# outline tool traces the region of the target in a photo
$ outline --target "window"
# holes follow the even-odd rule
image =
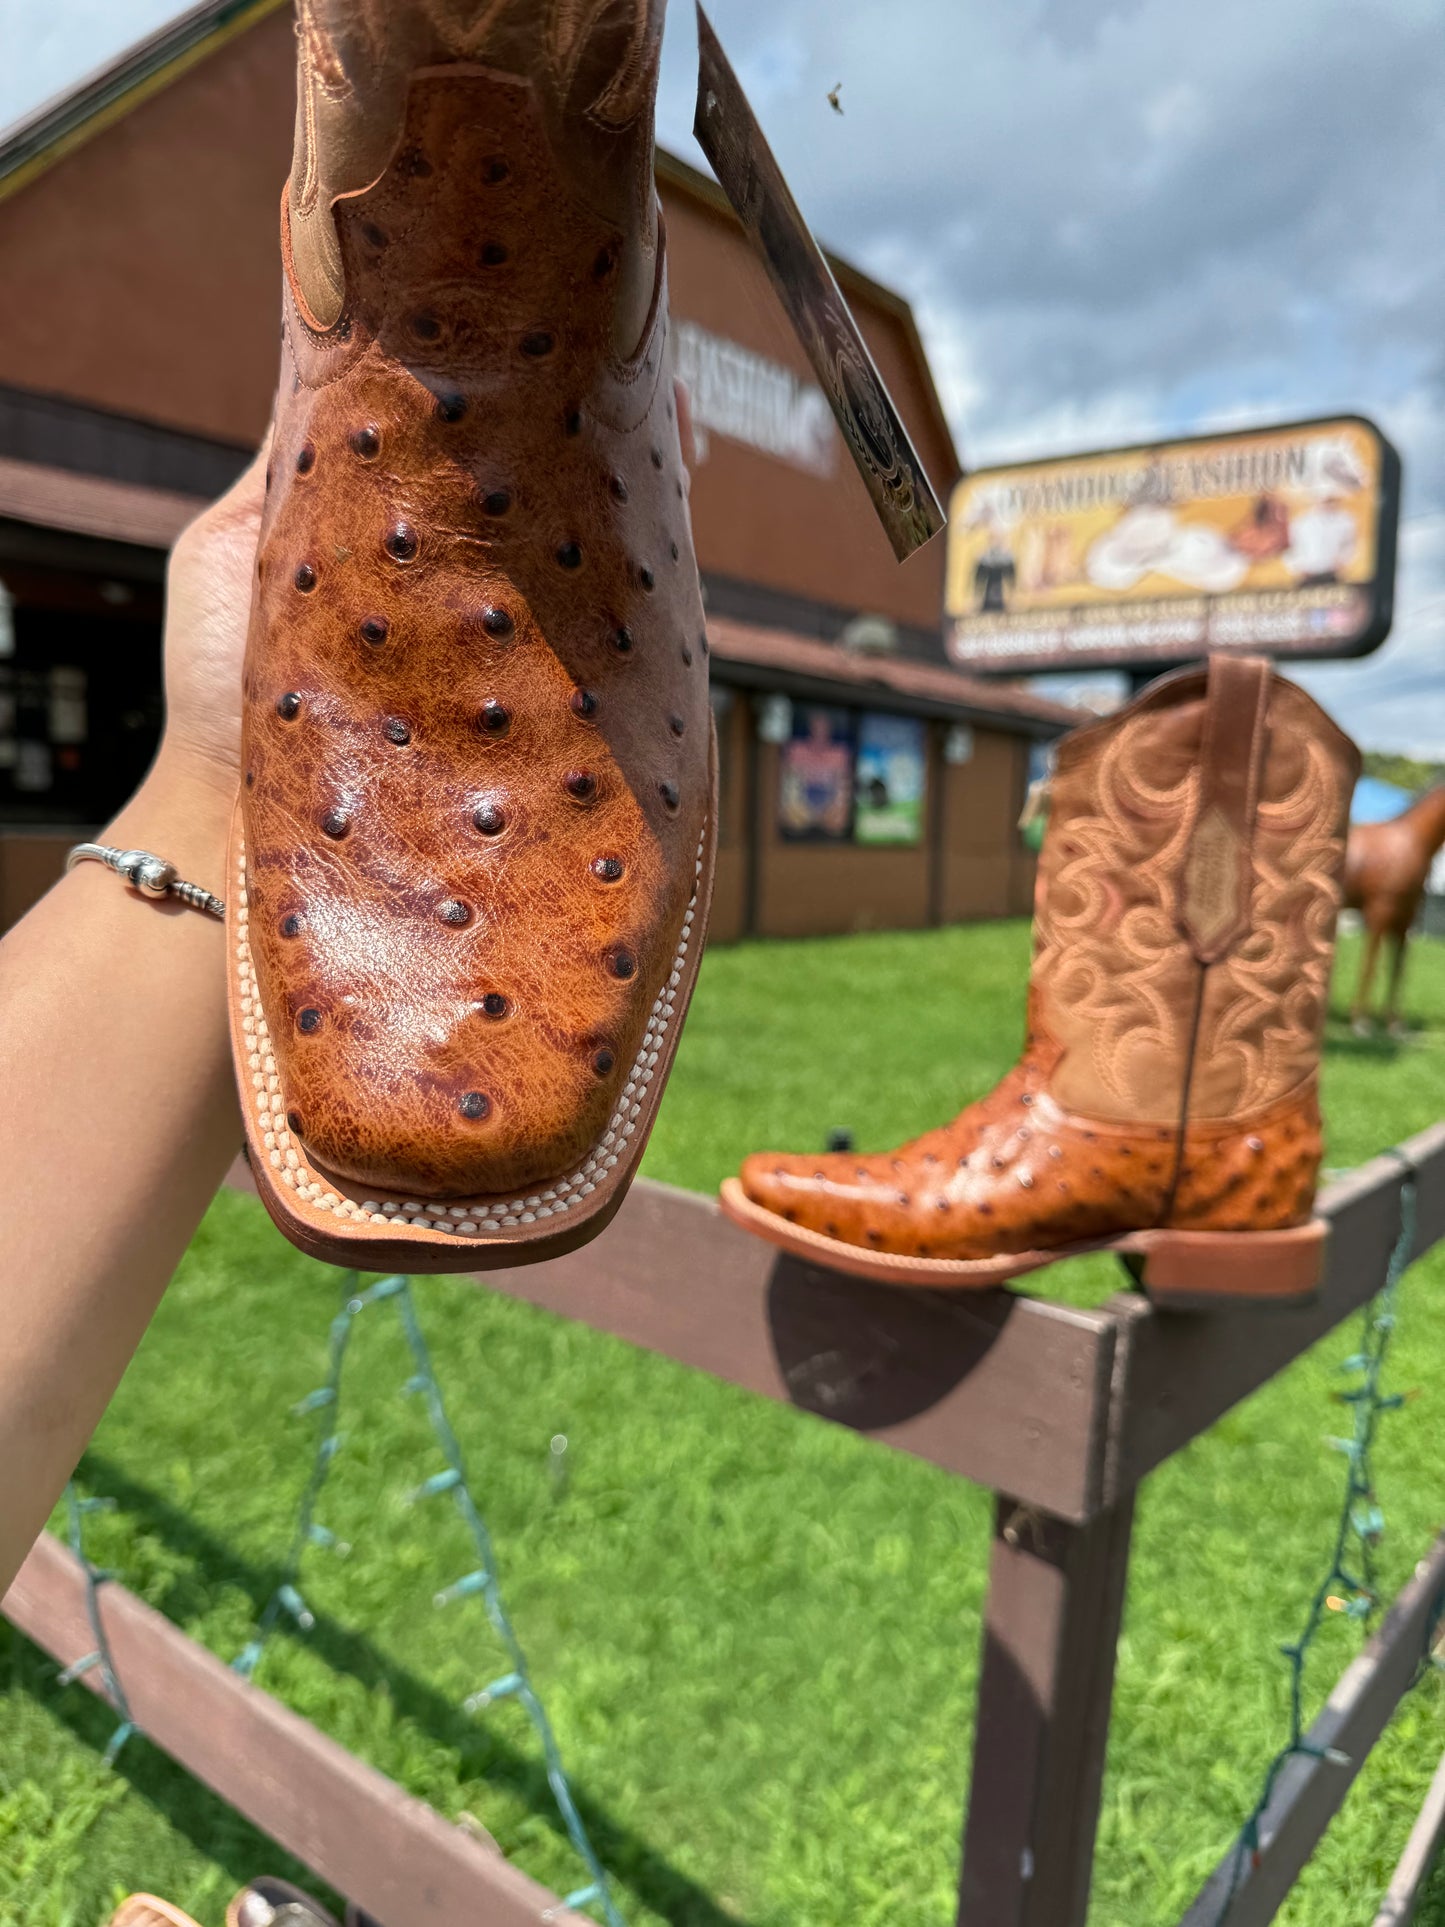
[[[847,842],[852,833],[854,784],[855,714],[848,709],[812,704],[794,704],[792,714],[792,736],[780,750],[779,829],[785,840]]]
[[[790,736],[781,744],[779,770],[779,832],[786,841],[853,842],[868,846],[915,846],[923,841],[926,776],[926,725],[918,719],[885,712],[861,712],[818,704],[792,704]]]
[[[0,822],[10,825],[93,825],[104,821],[134,789],[154,754],[162,717],[159,587],[8,565],[3,578],[14,599],[13,652],[0,653]]]
[[[884,713],[865,713],[859,721],[855,778],[856,800],[854,833],[857,843],[876,845],[917,846],[924,838],[925,726],[919,719]]]

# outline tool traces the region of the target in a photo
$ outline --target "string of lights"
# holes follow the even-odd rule
[[[257,1620],[253,1636],[232,1664],[240,1675],[253,1677],[278,1626],[288,1620],[304,1635],[316,1622],[300,1588],[303,1563],[310,1547],[329,1548],[343,1558],[352,1550],[315,1517],[327,1480],[346,1438],[339,1428],[343,1371],[356,1318],[374,1304],[393,1304],[414,1368],[401,1393],[422,1398],[443,1464],[406,1495],[413,1505],[450,1495],[471,1540],[475,1563],[432,1597],[437,1610],[479,1598],[505,1655],[506,1669],[462,1702],[472,1716],[510,1698],[522,1704],[541,1745],[546,1776],[568,1839],[589,1876],[555,1911],[597,1908],[609,1927],[626,1927],[581,1817],[553,1730],[501,1593],[493,1541],[468,1479],[464,1455],[450,1420],[407,1277],[395,1274],[362,1289],[358,1273],[344,1278],[342,1307],[330,1323],[326,1380],[292,1407],[293,1417],[317,1419],[315,1446],[278,1583]],[[1335,1613],[1368,1627],[1380,1606],[1377,1559],[1386,1524],[1376,1489],[1373,1456],[1381,1420],[1414,1396],[1383,1390],[1385,1367],[1398,1320],[1398,1291],[1415,1239],[1415,1189],[1412,1166],[1397,1152],[1404,1166],[1399,1227],[1383,1287],[1364,1309],[1360,1345],[1337,1369],[1349,1382],[1331,1395],[1350,1415],[1349,1433],[1325,1440],[1346,1462],[1343,1495],[1326,1571],[1316,1585],[1299,1635],[1279,1648],[1289,1667],[1289,1734],[1266,1768],[1257,1799],[1237,1835],[1217,1927],[1223,1927],[1248,1867],[1258,1864],[1263,1823],[1286,1763],[1300,1756],[1349,1764],[1345,1757],[1308,1739],[1304,1706],[1306,1661],[1323,1626]],[[98,1668],[104,1696],[118,1718],[103,1757],[109,1766],[138,1729],[115,1666],[100,1612],[99,1590],[113,1574],[92,1564],[84,1548],[84,1519],[92,1512],[114,1509],[114,1499],[81,1496],[73,1479],[66,1491],[68,1541],[84,1572],[93,1649],[58,1675],[63,1686]],[[1441,1621],[1429,1630],[1418,1678],[1428,1672]],[[1432,1662],[1445,1668],[1445,1646]]]
[[[445,1465],[409,1493],[412,1504],[449,1495],[468,1531],[476,1555],[473,1567],[433,1595],[437,1609],[478,1597],[505,1652],[508,1669],[465,1699],[465,1711],[475,1715],[504,1700],[515,1699],[524,1707],[542,1748],[547,1779],[571,1845],[587,1870],[588,1880],[562,1900],[561,1910],[599,1907],[608,1927],[626,1927],[579,1812],[552,1727],[501,1593],[491,1536],[470,1485],[460,1444],[451,1424],[407,1280],[401,1275],[384,1278],[363,1291],[354,1272],[347,1280],[343,1308],[331,1322],[327,1379],[292,1408],[294,1416],[318,1415],[316,1450],[301,1499],[281,1580],[258,1620],[255,1634],[232,1665],[247,1678],[253,1676],[270,1638],[284,1618],[305,1633],[315,1621],[300,1589],[301,1566],[309,1546],[331,1547],[343,1555],[351,1549],[315,1520],[315,1512],[332,1465],[345,1440],[338,1428],[343,1367],[353,1323],[369,1306],[390,1301],[396,1308],[415,1371],[402,1387],[403,1395],[422,1395]]]
[[[344,1439],[337,1426],[342,1371],[357,1306],[364,1301],[357,1296],[359,1278],[355,1272],[346,1275],[344,1307],[330,1323],[327,1381],[291,1408],[293,1418],[320,1412],[316,1446],[307,1482],[302,1492],[281,1579],[260,1616],[252,1638],[231,1665],[247,1679],[253,1676],[271,1635],[284,1614],[303,1632],[310,1630],[315,1621],[298,1588],[301,1564],[308,1545],[333,1547],[343,1558],[351,1549],[313,1518],[315,1509],[334,1458]]]
[[[1348,1764],[1334,1749],[1321,1749],[1307,1739],[1304,1709],[1304,1673],[1310,1649],[1331,1614],[1342,1614],[1366,1627],[1380,1606],[1377,1584],[1378,1551],[1386,1525],[1376,1490],[1372,1456],[1381,1418],[1403,1406],[1411,1395],[1382,1392],[1383,1372],[1397,1321],[1398,1288],[1413,1249],[1415,1230],[1415,1187],[1412,1168],[1399,1152],[1390,1152],[1405,1164],[1400,1223],[1382,1288],[1364,1309],[1360,1345],[1337,1369],[1352,1382],[1331,1395],[1352,1414],[1350,1435],[1328,1437],[1326,1444],[1346,1459],[1346,1479],[1328,1567],[1315,1589],[1300,1634],[1279,1648],[1289,1665],[1289,1735],[1266,1769],[1258,1798],[1237,1835],[1229,1880],[1216,1926],[1225,1920],[1248,1866],[1257,1865],[1261,1847],[1260,1829],[1284,1765],[1297,1755]]]
[[[119,1719],[104,1752],[104,1765],[112,1766],[127,1741],[140,1730],[134,1721],[114,1661],[100,1611],[99,1589],[113,1574],[92,1564],[84,1548],[83,1520],[92,1512],[115,1510],[116,1500],[105,1497],[81,1497],[73,1477],[66,1486],[67,1540],[85,1575],[87,1617],[96,1646],[58,1674],[58,1683],[62,1688],[98,1667],[105,1697]]]

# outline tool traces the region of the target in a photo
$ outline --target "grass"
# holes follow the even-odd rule
[[[440,1278],[419,1283],[417,1301],[496,1540],[505,1589],[631,1927],[926,1927],[951,1918],[989,1530],[987,1496],[923,1464],[510,1301]],[[1353,1332],[1330,1339],[1154,1475],[1142,1495],[1095,1879],[1094,1927],[1169,1927],[1231,1837],[1283,1728],[1285,1671],[1276,1649],[1299,1623],[1338,1508],[1341,1462],[1321,1445],[1340,1420],[1329,1393]],[[307,1464],[311,1424],[288,1411],[320,1378],[338,1277],[281,1242],[253,1200],[227,1193],[212,1208],[82,1467],[83,1487],[121,1502],[90,1525],[92,1555],[218,1653],[238,1652],[273,1585]],[[459,1703],[501,1668],[479,1607],[432,1610],[432,1593],[466,1567],[466,1546],[447,1504],[407,1510],[401,1496],[437,1465],[423,1415],[397,1392],[409,1369],[396,1321],[382,1305],[366,1313],[353,1340],[340,1422],[347,1438],[319,1515],[354,1551],[311,1553],[303,1579],[316,1630],[277,1638],[262,1666],[261,1683],[447,1814],[471,1813],[534,1876],[563,1891],[577,1880],[522,1713],[506,1703],[475,1720]],[[876,1149],[944,1117],[1008,1065],[1020,1032],[1028,932],[1019,924],[711,952],[646,1167],[653,1176],[708,1190],[752,1147],[817,1145],[836,1126]],[[255,1870],[299,1871],[140,1739],[106,1772],[99,1759],[111,1720],[82,1688],[57,1689],[52,1664],[0,1624],[0,1927],[93,1927],[130,1886],[163,1892],[215,1927],[231,1892]],[[1445,1741],[1445,1677],[1409,1697],[1281,1917],[1288,1927],[1357,1927],[1375,1908]],[[1347,1166],[1433,1121],[1445,1107],[1445,946],[1420,944],[1411,963],[1409,1041],[1360,1043],[1333,1019],[1325,1062],[1331,1162]],[[1409,1274],[1389,1378],[1425,1394],[1385,1423],[1378,1459],[1392,1591],[1445,1517],[1445,1251]],[[1119,1284],[1111,1261],[1094,1258],[1049,1273],[1049,1291],[1095,1301]],[[1353,1629],[1332,1620],[1309,1683],[1316,1704],[1354,1647]],[[1445,1876],[1438,1876],[1421,1927],[1445,1927]],[[548,1446],[557,1432],[570,1440],[561,1485]]]

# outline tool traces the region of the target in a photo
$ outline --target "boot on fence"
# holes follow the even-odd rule
[[[1208,669],[1167,676],[1119,713],[1061,741],[1037,883],[1026,1045],[1020,1062],[991,1093],[946,1126],[884,1156],[754,1154],[722,1189],[723,1208],[738,1222],[802,1258],[896,1285],[992,1286],[1064,1256],[1108,1247],[1136,1257],[1152,1295],[1182,1305],[1308,1297],[1319,1279],[1328,1227],[1311,1216],[1322,1149],[1317,1077],[1350,797],[1359,766],[1358,751],[1304,692],[1253,658],[1213,658]]]
[[[662,221],[653,181],[653,110],[664,0],[300,0],[296,160],[282,203],[283,347],[244,684],[243,768],[228,885],[232,1033],[257,1186],[276,1223],[302,1249],[340,1264],[420,1272],[522,1262],[576,1247],[605,1226],[632,1178],[659,1102],[696,974],[711,884],[715,783],[707,656],[673,380]]]

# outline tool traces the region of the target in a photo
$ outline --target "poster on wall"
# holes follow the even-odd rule
[[[915,845],[922,841],[925,776],[925,725],[917,719],[892,714],[866,713],[859,719],[856,761],[855,839],[861,844]]]
[[[787,840],[844,841],[850,837],[853,817],[853,770],[855,727],[854,714],[845,708],[800,703],[793,707],[792,736],[780,751],[779,830]]]
[[[974,472],[959,484],[951,501],[946,589],[949,655],[961,667],[1005,673],[1176,663],[1229,647],[1311,659],[1362,655],[1383,642],[1391,623],[1400,476],[1399,457],[1374,424],[1360,417],[1341,417]]]

